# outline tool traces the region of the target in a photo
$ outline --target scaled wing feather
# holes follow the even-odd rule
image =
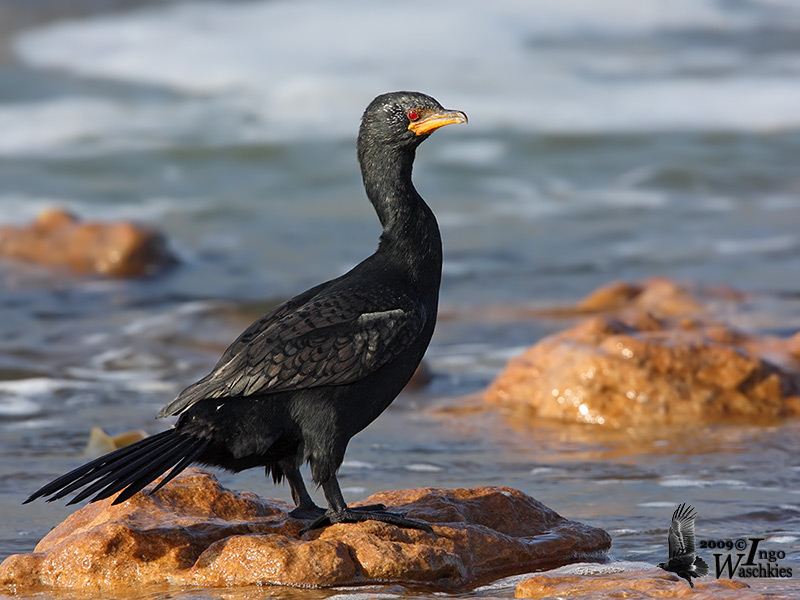
[[[327,385],[342,385],[358,381],[392,360],[412,344],[424,326],[426,316],[423,308],[405,298],[381,297],[379,290],[370,290],[370,298],[359,298],[357,290],[347,289],[338,293],[304,294],[305,303],[293,301],[293,306],[282,305],[255,323],[234,342],[210,374],[186,389],[160,412],[159,417],[179,414],[198,401],[208,398],[233,398]],[[359,307],[376,304],[374,298],[381,298],[386,309],[366,312]]]

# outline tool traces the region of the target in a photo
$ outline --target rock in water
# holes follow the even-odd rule
[[[561,314],[570,315],[617,312],[627,310],[642,312],[658,317],[673,317],[704,314],[709,311],[710,305],[740,301],[746,297],[743,293],[731,288],[722,286],[706,286],[681,283],[666,278],[654,277],[636,282],[614,281],[593,291],[574,306],[560,309]]]
[[[153,274],[178,262],[169,250],[165,237],[153,228],[127,221],[107,223],[81,221],[63,209],[50,209],[41,213],[32,224],[24,226],[0,226],[0,255],[52,267],[68,269],[79,274],[96,274],[111,277],[135,277]]]
[[[364,504],[382,503],[410,517],[430,522],[436,535],[374,521],[352,524],[339,524],[300,535],[304,523],[287,517],[289,505],[244,492],[236,493],[221,487],[211,473],[192,467],[153,495],[140,494],[114,507],[111,498],[82,507],[44,537],[31,554],[9,556],[0,567],[0,585],[15,590],[76,589],[106,592],[118,588],[156,584],[191,586],[225,586],[261,584],[313,587],[394,582],[450,589],[506,575],[556,567],[590,557],[602,560],[612,541],[605,531],[565,519],[528,495],[509,488],[493,487],[448,490],[429,488],[380,493],[365,499]]]
[[[555,573],[537,575],[519,582],[515,591],[515,598],[540,599],[561,598],[567,600],[614,600],[622,598],[629,600],[649,600],[655,598],[683,598],[695,600],[777,600],[786,596],[759,593],[753,590],[746,584],[740,581],[727,579],[713,580],[697,580],[693,588],[676,576],[654,569],[649,571],[605,573],[580,575]]]
[[[629,313],[625,319],[605,316],[590,317],[573,328],[548,337],[509,362],[483,396],[488,403],[521,410],[535,419],[544,418],[617,427],[648,427],[726,422],[771,423],[799,415],[798,376],[767,361],[746,347],[759,345],[723,324],[686,319],[655,318],[646,313]]]

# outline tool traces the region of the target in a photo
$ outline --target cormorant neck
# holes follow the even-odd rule
[[[433,213],[414,187],[411,177],[416,147],[400,149],[390,145],[369,144],[359,139],[359,160],[366,192],[377,213],[383,228],[378,253],[394,256],[396,262],[404,265],[412,279],[434,277],[439,282],[442,258],[441,240],[437,223]]]
[[[398,219],[405,216],[406,209],[419,202],[423,202],[413,185],[411,177],[416,148],[400,150],[390,146],[369,145],[368,143],[359,143],[359,158],[363,181],[368,198],[375,208],[385,233],[394,228]]]

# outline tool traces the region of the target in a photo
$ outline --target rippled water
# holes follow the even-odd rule
[[[562,514],[609,530],[615,559],[656,563],[664,558],[669,517],[679,501],[698,506],[698,536],[728,538],[762,534],[800,574],[800,466],[797,422],[773,428],[712,428],[689,432],[609,433],[590,428],[521,424],[501,415],[461,413],[452,409],[486,385],[510,356],[570,322],[518,317],[529,307],[572,301],[612,279],[665,275],[760,292],[734,316],[745,329],[789,335],[800,327],[797,278],[800,219],[800,8],[793,0],[563,1],[469,3],[408,1],[385,6],[351,0],[337,3],[303,2],[189,2],[52,21],[8,34],[0,75],[0,220],[21,223],[48,205],[64,205],[89,218],[137,218],[163,227],[184,265],[159,279],[126,282],[80,279],[2,261],[0,269],[0,556],[32,549],[39,537],[72,510],[53,504],[18,505],[28,492],[81,461],[89,428],[160,430],[152,415],[179,390],[207,372],[229,340],[270,305],[350,267],[374,250],[380,228],[361,190],[353,143],[361,110],[375,94],[392,89],[421,89],[470,115],[470,125],[438,132],[418,153],[416,183],[439,217],[445,248],[442,317],[427,360],[436,377],[427,389],[406,394],[351,443],[341,475],[347,498],[356,499],[378,490],[416,486],[511,485],[535,496]],[[289,494],[254,471],[221,478],[226,485],[286,499]],[[509,597],[513,584],[504,582],[459,597]],[[761,590],[797,590],[790,581],[760,580]],[[0,6],[0,19],[29,10],[25,1]],[[296,595],[360,597],[355,590]],[[393,587],[374,592],[400,598],[413,593]]]

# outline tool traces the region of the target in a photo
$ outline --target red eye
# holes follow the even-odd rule
[[[419,115],[416,110],[412,109],[407,112],[407,116],[410,121],[416,121],[419,117]]]

